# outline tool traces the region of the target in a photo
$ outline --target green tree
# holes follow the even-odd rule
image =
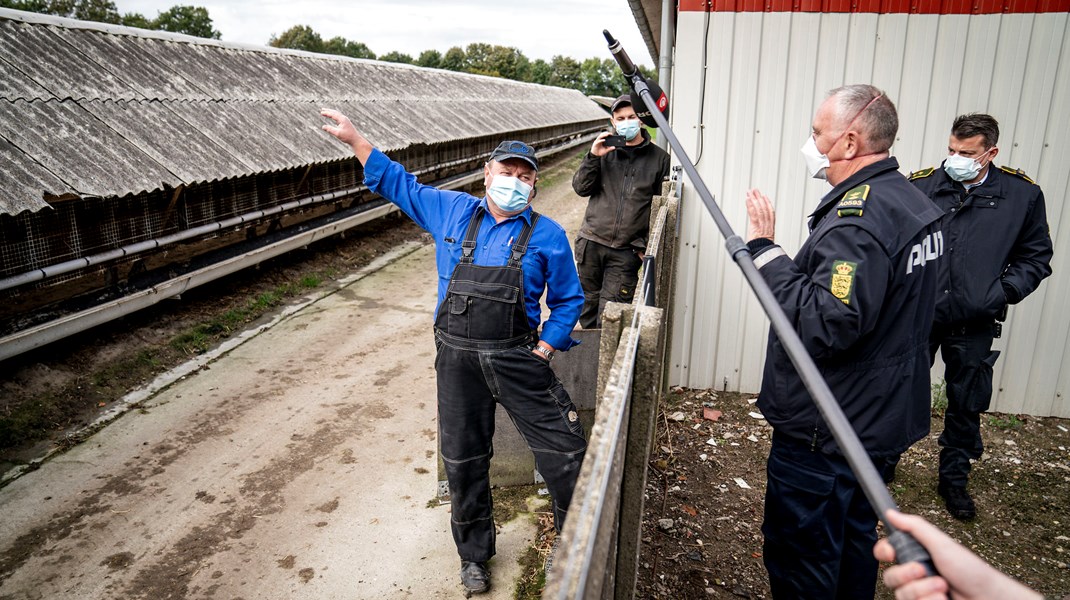
[[[155,29],[212,39],[220,39],[221,33],[213,28],[212,21],[206,8],[187,5],[176,5],[171,8],[160,13],[154,21]]]
[[[545,85],[549,85],[550,80],[552,73],[552,66],[543,59],[537,59],[531,64],[528,81],[539,84]]]
[[[340,36],[337,36],[326,41],[323,47],[323,52],[330,54],[340,55],[355,58],[375,59],[376,55],[368,46],[361,42],[350,41]]]
[[[586,95],[593,95],[612,96],[616,95],[613,83],[614,77],[614,70],[619,71],[614,61],[608,59],[604,61],[597,58],[590,58],[583,61],[580,66],[580,90]]]
[[[166,11],[160,12],[156,19],[150,20],[140,13],[127,13],[120,16],[114,0],[0,0],[1,7],[86,20],[150,29],[168,31],[208,38],[220,39],[220,33],[213,28],[211,19],[206,8],[184,5],[176,5]]]
[[[551,65],[551,72],[548,84],[550,85],[574,89],[580,89],[581,73],[581,65],[573,58],[557,55],[552,58]]]
[[[134,27],[145,29],[154,29],[154,25],[152,21],[139,13],[126,13],[121,18],[121,24],[125,26]]]
[[[79,0],[74,4],[73,18],[81,20],[117,24],[121,23],[121,17],[114,2],[110,0]]]
[[[0,0],[0,7],[71,18],[118,24],[121,18],[118,13],[115,4],[109,0]]]
[[[423,51],[419,56],[416,62],[417,65],[422,67],[437,68],[441,68],[443,60],[442,54],[436,50],[432,49]]]
[[[0,8],[19,10],[38,13],[47,13],[47,3],[40,0],[0,0]]]
[[[449,49],[443,57],[441,65],[441,68],[453,71],[463,71],[467,63],[467,58],[464,50],[460,47],[454,46]]]
[[[67,17],[72,17],[74,10],[74,0],[0,0],[0,8],[7,8],[24,11],[45,14]]]
[[[309,51],[310,52],[324,52],[324,43],[320,35],[307,25],[297,25],[287,30],[278,36],[272,35],[268,42],[271,47],[284,48]]]
[[[492,50],[492,45],[485,43],[471,43],[466,47],[465,52],[466,60],[463,70],[472,73],[487,75],[498,76],[498,72],[494,70],[490,62],[490,57]]]
[[[392,51],[379,56],[379,60],[389,62],[397,63],[414,64],[414,60],[410,55],[396,51]]]
[[[504,78],[520,81],[524,81],[528,79],[531,66],[529,59],[517,48],[494,45],[490,50],[486,58],[486,67],[488,72]]]

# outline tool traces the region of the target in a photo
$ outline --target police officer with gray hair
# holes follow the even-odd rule
[[[928,336],[935,304],[940,212],[899,173],[897,160],[888,153],[898,129],[896,108],[883,92],[870,85],[850,85],[833,90],[819,108],[802,151],[810,174],[833,185],[810,216],[810,234],[793,260],[774,241],[775,217],[771,201],[756,189],[747,193],[748,243],[755,265],[792,323],[871,459],[880,467],[929,432],[929,404],[918,395],[929,390]],[[774,598],[853,599],[874,597],[878,565],[870,550],[876,541],[877,516],[775,333],[771,331],[758,406],[774,430],[767,468],[768,482],[762,531],[765,539],[763,556]]]

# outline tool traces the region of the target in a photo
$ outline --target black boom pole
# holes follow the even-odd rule
[[[744,240],[736,235],[662,113],[668,105],[663,91],[659,90],[656,98],[647,82],[619,43],[608,31],[603,30],[609,49],[636,93],[680,160],[683,168],[726,241],[727,250],[740,269],[770,320],[771,326],[784,346],[792,362],[863,489],[871,505],[889,532],[888,540],[894,546],[898,563],[920,562],[931,575],[936,572],[928,553],[910,534],[898,530],[884,519],[887,509],[897,509],[896,505],[851,425],[776,299],[754,264]]]

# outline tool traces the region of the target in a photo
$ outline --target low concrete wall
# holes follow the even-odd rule
[[[665,188],[665,196],[653,199],[650,244],[647,248],[654,260],[655,285],[653,306],[642,306],[640,297],[631,305],[608,303],[603,314],[598,372],[598,402],[595,423],[556,560],[556,566],[542,594],[543,599],[572,600],[579,598],[632,599],[638,563],[647,464],[658,407],[666,380],[665,356],[673,297],[671,290],[676,265],[678,200],[670,196],[671,187]]]

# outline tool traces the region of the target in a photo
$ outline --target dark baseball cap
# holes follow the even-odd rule
[[[627,105],[628,106],[632,105],[631,94],[625,94],[620,96],[615,100],[611,106],[611,112],[614,112],[623,106]]]
[[[511,158],[515,158],[523,160],[530,164],[537,172],[538,168],[538,161],[534,149],[525,143],[520,141],[503,141],[499,145],[490,155],[490,160],[499,162]]]

